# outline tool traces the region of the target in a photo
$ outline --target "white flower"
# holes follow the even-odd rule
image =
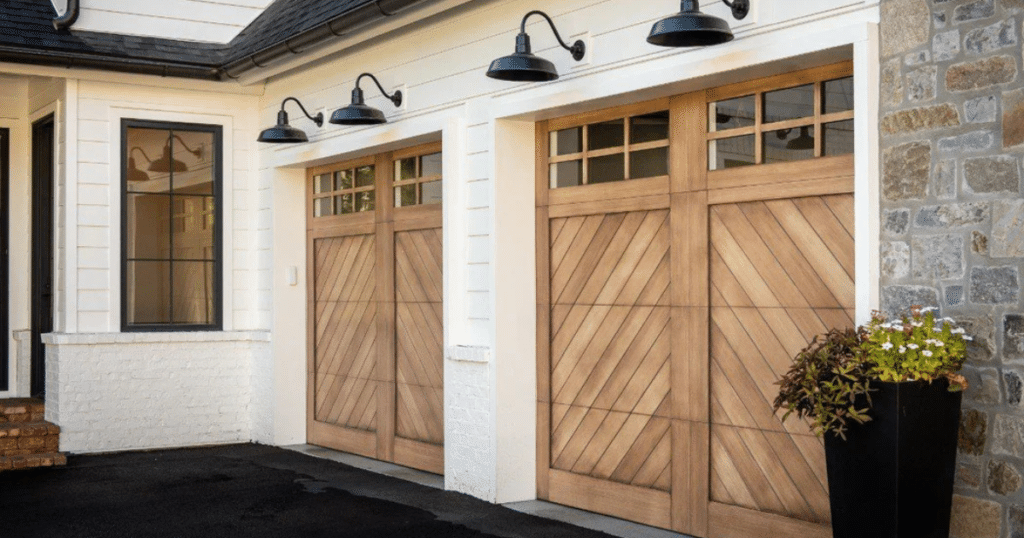
[[[931,357],[933,354],[932,352],[928,350],[924,350],[922,353],[923,355],[927,357]]]
[[[887,341],[888,342],[883,343],[881,347],[886,350],[889,350],[893,348],[894,346],[892,343]]]
[[[911,322],[911,325],[915,327],[921,327],[923,326],[923,322],[920,322],[915,321]]]
[[[937,347],[944,347],[944,343],[941,341],[936,340],[934,344]]]
[[[899,350],[898,350],[901,354],[906,353],[907,348],[904,346],[900,346]]]
[[[965,334],[965,329],[961,328],[954,328],[956,329],[952,329],[951,332],[953,334]]]
[[[966,341],[973,341],[973,338],[969,336],[965,335],[963,335],[962,338]]]
[[[912,343],[906,345],[910,349],[919,349],[920,346],[916,344]]]
[[[940,333],[942,332],[942,329],[938,327],[934,327],[933,330],[933,332]]]
[[[881,324],[880,327],[888,329],[893,327],[891,326],[893,326],[891,322],[888,322]]]
[[[926,308],[921,308],[920,313],[924,314],[930,312],[939,310],[935,307],[928,307]]]

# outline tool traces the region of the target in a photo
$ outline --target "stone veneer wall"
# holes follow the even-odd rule
[[[912,304],[938,305],[944,314],[965,321],[974,339],[966,372],[971,384],[964,401],[952,535],[958,538],[1024,538],[1024,397],[1024,316],[1022,312],[1021,271],[1024,260],[1024,204],[1021,183],[1024,136],[1024,68],[1022,61],[1024,0],[883,0],[881,6],[881,115],[882,195],[881,280],[883,309],[892,315]]]

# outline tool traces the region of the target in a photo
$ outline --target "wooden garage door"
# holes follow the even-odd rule
[[[310,337],[308,442],[442,474],[443,470],[443,372],[441,180],[441,145],[432,145],[309,170],[309,227]]]
[[[822,445],[802,423],[782,424],[771,408],[777,381],[795,355],[815,334],[854,323],[852,81],[850,63],[817,69],[625,107],[542,122],[538,127],[538,488],[541,498],[702,537],[828,536],[829,512]]]

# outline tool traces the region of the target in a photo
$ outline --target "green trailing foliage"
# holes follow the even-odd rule
[[[870,383],[868,373],[870,366],[863,361],[858,333],[852,329],[833,329],[826,334],[817,336],[810,344],[795,357],[792,369],[779,381],[780,391],[774,403],[775,410],[786,409],[783,420],[795,413],[800,419],[810,419],[812,430],[820,437],[826,432],[832,432],[844,438],[849,421],[864,423],[871,420],[867,408],[863,406],[865,399],[870,403]]]
[[[895,382],[914,381],[930,382],[942,378],[948,379],[951,392],[967,389],[967,381],[959,372],[966,358],[966,342],[972,339],[949,318],[936,319],[932,310],[913,306],[910,317],[896,322],[888,322],[884,316],[875,311],[870,323],[856,331],[835,329],[817,337],[795,357],[792,367],[777,383],[780,387],[774,406],[776,411],[784,409],[783,421],[793,414],[810,421],[811,428],[819,437],[830,431],[843,439],[851,421],[862,424],[870,421],[870,386],[873,381]]]

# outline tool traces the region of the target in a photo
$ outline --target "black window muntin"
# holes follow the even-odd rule
[[[121,178],[120,183],[121,205],[121,332],[179,332],[220,331],[223,327],[223,167],[223,127],[214,125],[129,119],[121,119]],[[128,131],[133,128],[168,130],[174,144],[173,135],[175,131],[202,132],[211,134],[213,138],[212,154],[214,217],[213,244],[213,264],[212,285],[213,289],[212,324],[173,323],[173,290],[171,294],[172,321],[168,323],[129,323],[128,316],[129,311],[128,232],[128,165],[131,149],[128,145]],[[167,195],[173,199],[173,191]],[[173,211],[167,217],[173,219]],[[173,264],[173,252],[169,261]]]

